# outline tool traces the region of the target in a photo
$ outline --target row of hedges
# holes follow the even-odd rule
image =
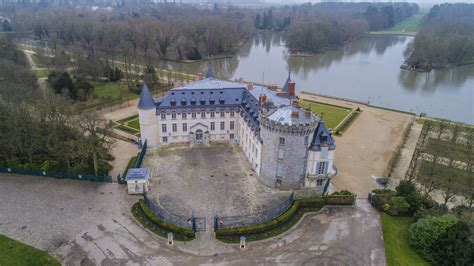
[[[118,183],[123,184],[127,183],[126,182],[125,178],[126,178],[127,173],[129,169],[135,167],[137,158],[138,158],[139,154],[137,154],[137,156],[132,157],[127,165],[127,166],[124,171],[121,177],[118,178]]]
[[[336,135],[339,135],[345,132],[347,129],[359,115],[360,115],[361,111],[353,110],[349,115],[341,124],[337,126],[334,130],[336,133]]]
[[[216,229],[216,238],[221,241],[228,243],[238,243],[241,236],[245,236],[248,241],[254,241],[269,238],[280,234],[288,230],[297,223],[306,212],[314,212],[320,210],[325,205],[352,205],[355,201],[355,196],[352,194],[349,195],[345,194],[339,195],[334,195],[309,198],[295,199],[289,209],[276,218],[272,220],[262,224],[248,226]]]
[[[137,220],[148,229],[161,236],[166,238],[168,232],[172,232],[174,235],[174,239],[178,241],[189,241],[195,239],[195,232],[190,228],[184,228],[167,222],[162,220],[155,216],[147,206],[143,199],[140,199],[138,203],[135,203],[132,207],[132,213]]]

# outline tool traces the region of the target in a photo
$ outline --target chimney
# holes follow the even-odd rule
[[[244,83],[244,80],[241,76],[238,80],[239,83]]]
[[[253,83],[248,83],[247,86],[247,90],[249,90],[249,91],[253,89]]]
[[[266,94],[261,94],[259,97],[259,105],[261,105],[266,102],[266,98],[267,98]]]
[[[195,76],[195,81],[198,81],[203,79],[203,74],[201,73],[197,73]]]
[[[307,109],[306,111],[305,109],[305,116],[306,118],[310,118],[311,116],[311,111]]]
[[[299,118],[299,112],[292,112],[291,115],[292,118]]]
[[[297,100],[293,100],[295,101],[292,101],[292,106],[296,108],[297,108],[301,107],[299,106],[299,102]]]
[[[288,83],[288,97],[293,97],[297,96],[295,94],[295,82],[292,81]]]

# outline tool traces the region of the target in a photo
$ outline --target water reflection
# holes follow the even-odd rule
[[[474,65],[466,65],[462,66],[440,70],[435,70],[428,73],[417,73],[412,71],[400,70],[398,78],[400,82],[404,87],[406,89],[413,91],[420,89],[426,92],[433,92],[439,89],[448,89],[452,91],[460,90],[469,79],[474,77]]]
[[[304,90],[330,95],[358,100],[367,101],[381,106],[419,113],[424,112],[432,116],[456,120],[470,123],[474,123],[473,107],[474,95],[474,65],[465,66],[425,73],[418,73],[399,69],[404,60],[403,51],[414,38],[403,36],[370,36],[348,44],[339,49],[333,50],[307,57],[290,56],[285,43],[285,34],[264,32],[258,34],[250,41],[243,44],[237,57],[213,60],[212,62],[217,78],[233,80],[242,76],[245,80],[268,83],[283,84],[287,76],[287,71],[291,70],[299,91]],[[207,67],[207,61],[194,63],[188,63],[162,62],[160,67],[190,73],[204,72]]]

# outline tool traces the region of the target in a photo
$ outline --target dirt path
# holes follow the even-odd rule
[[[363,112],[343,135],[342,137],[336,137],[336,143],[337,147],[335,157],[335,163],[339,173],[332,180],[332,184],[336,190],[346,189],[355,193],[360,197],[365,197],[372,190],[379,187],[372,176],[381,176],[387,167],[391,156],[402,141],[403,133],[405,129],[410,123],[414,116],[398,112],[390,111],[361,104],[325,97],[302,94],[299,98],[353,108],[359,107]]]

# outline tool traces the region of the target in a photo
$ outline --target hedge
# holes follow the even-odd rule
[[[239,243],[241,235],[247,237],[247,241],[254,241],[269,238],[280,234],[286,231],[299,221],[302,216],[307,212],[314,212],[320,210],[324,205],[324,199],[320,197],[315,198],[299,199],[293,201],[293,203],[288,210],[273,220],[260,224],[249,226],[217,229],[216,234],[216,239],[229,243]]]
[[[143,225],[155,233],[161,236],[166,238],[168,232],[172,232],[174,235],[174,239],[178,241],[189,241],[195,239],[195,232],[190,228],[184,228],[167,222],[162,220],[155,216],[147,206],[143,199],[140,199],[138,203],[135,203],[132,207],[132,213],[137,220]]]
[[[129,169],[134,167],[135,166],[138,155],[133,157],[132,157],[128,163],[127,166],[124,171],[121,177],[119,178],[118,179],[118,183],[121,184],[126,184],[126,176]]]
[[[326,205],[353,205],[355,202],[355,195],[326,195],[328,196],[323,196],[325,206]]]

